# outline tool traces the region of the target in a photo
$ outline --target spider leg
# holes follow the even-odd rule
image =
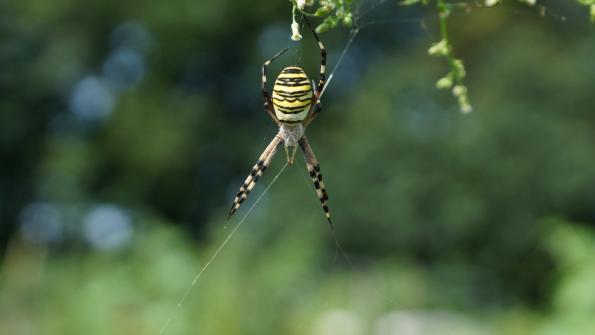
[[[321,55],[321,62],[319,80],[318,86],[315,92],[319,95],[324,87],[325,82],[326,62],[326,50],[324,46],[320,40],[317,34],[306,17],[304,15],[304,19],[308,26],[312,32],[317,42],[320,49]]]
[[[311,177],[314,184],[317,195],[320,201],[326,217],[329,223],[330,227],[334,230],[332,222],[330,216],[328,205],[328,196],[323,182],[319,164],[308,142],[307,138],[304,135],[299,142],[300,147],[304,155],[309,173]]]
[[[271,161],[276,152],[278,146],[282,141],[279,136],[275,136],[273,139],[261,155],[256,163],[253,167],[251,172],[239,190],[229,211],[227,219],[228,219],[238,210],[240,206],[246,199],[258,180],[270,164]]]
[[[316,118],[316,117],[320,112],[322,109],[322,107],[320,101],[318,101],[312,108],[310,112],[306,118],[303,123],[305,128],[306,127]]]
[[[306,126],[317,116],[321,109],[319,105],[319,99],[321,95],[325,85],[326,79],[325,72],[326,74],[326,50],[323,44],[320,40],[317,34],[306,17],[304,15],[304,20],[312,32],[317,42],[320,49],[321,55],[321,63],[320,68],[319,81],[312,98],[312,107],[309,114],[305,120],[303,121]]]
[[[269,59],[263,64],[262,69],[261,91],[264,99],[264,107],[266,112],[270,115],[273,120],[277,123],[279,122],[274,112],[271,98],[266,88],[267,79],[266,74],[266,69],[269,64],[288,50],[288,48],[286,48],[279,52],[271,58]]]

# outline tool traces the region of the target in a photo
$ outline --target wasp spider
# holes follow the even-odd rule
[[[332,228],[328,205],[328,197],[323,182],[319,164],[312,150],[304,133],[306,128],[316,117],[321,110],[319,99],[325,84],[326,51],[322,43],[308,21],[304,17],[318,44],[321,54],[321,62],[319,79],[317,87],[313,90],[314,81],[311,83],[304,70],[299,67],[291,66],[284,68],[276,79],[273,89],[272,98],[266,90],[266,68],[273,61],[288,50],[287,48],[278,53],[264,63],[262,67],[262,95],[264,99],[264,108],[279,127],[279,131],[261,155],[247,178],[237,194],[228,214],[228,220],[246,199],[258,180],[269,165],[279,145],[283,142],[288,163],[293,164],[298,145],[304,155],[308,170],[314,184],[316,192],[329,223]]]

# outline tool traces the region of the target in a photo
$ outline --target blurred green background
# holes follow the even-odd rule
[[[316,79],[320,53],[307,30],[301,43],[290,42],[290,2],[233,0],[113,1],[36,0],[0,2],[0,334],[156,334],[173,311],[167,334],[312,334],[316,335],[527,334],[595,334],[595,93],[595,30],[584,8],[571,1],[543,1],[546,11],[509,2],[495,8],[454,12],[449,21],[456,56],[465,60],[473,114],[462,115],[450,93],[434,89],[434,82],[448,70],[442,60],[426,56],[428,45],[440,39],[433,8],[398,6],[397,1],[360,1],[359,32],[323,98],[324,111],[307,132],[323,169],[338,237],[350,262],[336,248],[302,160],[285,170],[192,291],[181,310],[175,306],[200,269],[285,162],[279,154],[249,200],[229,223],[224,218],[237,189],[277,129],[263,110],[259,87],[261,63],[287,45],[292,49],[269,68],[270,82],[285,65],[300,64]],[[346,44],[349,32],[339,29],[320,36],[328,48],[331,69]]]

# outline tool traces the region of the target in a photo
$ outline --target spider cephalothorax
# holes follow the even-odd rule
[[[315,189],[329,223],[331,223],[328,205],[328,197],[323,183],[319,164],[311,148],[305,135],[305,129],[316,117],[321,110],[319,99],[324,88],[325,78],[326,50],[308,21],[304,18],[318,43],[321,53],[321,60],[320,75],[318,85],[314,88],[305,72],[300,67],[292,66],[284,68],[276,79],[271,97],[266,88],[266,68],[274,60],[289,49],[284,49],[263,64],[262,71],[262,84],[261,89],[264,100],[264,106],[266,111],[279,126],[279,131],[258,159],[257,163],[253,166],[252,171],[240,188],[229,211],[228,218],[232,216],[246,199],[258,180],[269,165],[280,143],[284,144],[287,159],[289,164],[293,164],[298,145],[304,155],[309,173],[313,181]]]

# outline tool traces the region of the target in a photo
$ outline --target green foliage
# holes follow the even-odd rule
[[[463,81],[465,74],[465,70],[463,60],[455,58],[453,55],[452,45],[448,38],[448,30],[447,19],[450,15],[452,11],[458,8],[469,9],[468,3],[454,2],[448,2],[445,0],[436,0],[435,5],[438,13],[440,24],[440,31],[442,39],[431,46],[429,50],[430,55],[443,57],[447,60],[450,69],[448,73],[436,82],[437,89],[452,89],[452,94],[457,100],[461,113],[470,113],[473,109],[469,100],[468,90]],[[317,10],[312,14],[304,11],[304,6],[315,6],[314,1],[301,1],[302,5],[298,7],[296,0],[291,0],[294,5],[294,10],[297,8],[305,15],[324,17],[323,22],[315,28],[318,33],[322,33],[337,27],[341,21],[345,27],[351,27],[354,21],[354,15],[351,9],[351,1],[347,0],[319,0]],[[581,4],[590,6],[590,13],[591,21],[595,22],[595,0],[576,0]],[[421,4],[426,5],[430,3],[430,0],[401,0],[400,4],[404,6],[409,6]],[[500,1],[492,1],[487,0],[485,6],[496,6]],[[535,5],[536,0],[517,0],[530,5]]]
[[[453,9],[452,5],[448,4],[441,0],[438,0],[437,5],[439,16],[441,37],[441,41],[433,44],[427,52],[433,56],[444,57],[449,64],[450,70],[446,75],[437,81],[436,86],[439,89],[452,89],[452,93],[457,99],[461,113],[468,113],[472,111],[472,107],[469,100],[467,89],[463,81],[466,75],[463,61],[454,57],[452,53],[452,46],[449,41],[447,27],[447,19]]]
[[[444,334],[496,334],[508,335],[572,333],[578,335],[588,335],[592,329],[592,313],[595,301],[593,286],[595,274],[591,257],[595,249],[595,235],[590,231],[571,226],[559,219],[544,219],[543,239],[554,256],[559,272],[554,288],[553,308],[537,315],[523,308],[507,309],[467,310],[461,296],[472,293],[464,276],[453,272],[455,268],[443,269],[388,259],[365,268],[336,266],[328,249],[325,253],[320,240],[321,230],[310,227],[287,227],[281,236],[265,247],[257,233],[241,232],[193,288],[181,308],[177,307],[178,300],[187,290],[196,273],[224,235],[213,234],[208,245],[197,248],[177,231],[165,228],[158,218],[145,217],[147,225],[128,249],[103,255],[89,253],[46,259],[43,253],[24,245],[14,246],[4,267],[2,289],[0,293],[0,331],[4,334],[26,334],[32,332],[43,335],[96,334],[155,334],[172,317],[164,334],[185,334],[208,333],[225,335],[275,333],[310,334],[333,330],[366,334],[381,330],[415,326]]]
[[[323,22],[318,25],[315,29],[317,33],[323,33],[331,29],[335,28],[341,24],[345,27],[352,27],[354,20],[351,4],[352,6],[352,0],[319,0],[317,6],[319,7],[312,13],[307,12],[305,7],[315,6],[314,1],[303,1],[289,0],[293,2],[294,10],[297,9],[303,14],[309,16],[321,17],[324,18]]]
[[[595,22],[595,0],[577,0],[579,3],[590,7],[590,18],[592,22]]]
[[[404,6],[409,6],[419,4],[427,5],[430,0],[403,0],[399,3]]]
[[[543,223],[552,228],[547,240],[548,247],[552,252],[559,270],[556,282],[556,291],[553,298],[553,317],[544,323],[542,333],[547,335],[570,331],[574,334],[590,334],[593,330],[593,319],[595,307],[595,292],[592,288],[595,281],[595,265],[591,256],[595,253],[595,234],[591,231],[580,226],[572,225],[559,219],[550,219]]]

